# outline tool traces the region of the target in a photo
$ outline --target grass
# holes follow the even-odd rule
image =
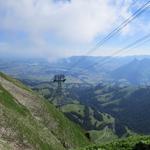
[[[97,145],[88,146],[84,148],[78,149],[75,150],[134,150],[132,149],[136,146],[135,145],[141,142],[145,144],[150,144],[150,136],[131,136],[131,137],[119,140],[115,140],[112,142],[107,144]]]
[[[106,127],[102,130],[97,131],[99,130],[91,130],[90,133],[91,141],[92,139],[93,143],[99,144],[100,143],[107,143],[109,141],[113,141],[114,139],[118,139],[118,137],[113,133],[112,129],[110,129],[107,127]]]
[[[5,141],[1,139],[0,140],[0,149],[3,150],[11,150],[12,149],[10,145],[7,145],[9,144]]]
[[[5,112],[7,117],[8,117],[7,124],[8,125],[11,127],[13,127],[14,130],[17,131],[18,135],[18,139],[22,140],[25,139],[36,149],[45,150],[58,150],[56,149],[64,150],[63,146],[59,143],[53,134],[41,124],[34,119],[31,115],[26,116],[28,117],[23,117],[18,114],[15,114],[11,111],[6,110],[8,111]]]
[[[42,124],[33,118],[29,111],[25,107],[18,103],[16,103],[14,98],[5,90],[0,85],[0,105],[1,103],[3,107],[1,109],[5,115],[3,116],[6,118],[2,118],[6,121],[6,125],[8,126],[18,133],[18,137],[19,141],[21,139],[23,140],[24,138],[37,149],[44,150],[58,150],[56,149],[64,150],[63,146],[59,143],[55,136]]]
[[[54,107],[55,106],[53,106],[47,101],[45,101],[45,106],[49,112],[53,117],[53,118],[57,118],[58,125],[59,125],[57,130],[56,132],[57,136],[59,136],[62,141],[66,142],[64,143],[69,143],[71,144],[70,147],[77,147],[84,146],[88,144],[89,144],[89,142],[86,137],[85,137],[83,133],[85,132],[77,125],[76,125],[65,117],[60,111],[56,111]]]
[[[84,115],[84,110],[85,106],[78,104],[68,104],[66,105],[65,105],[62,107],[61,108],[62,111],[65,112],[75,112],[79,114],[83,117]]]
[[[58,110],[51,104],[46,100],[43,97],[43,99],[33,92],[31,91],[29,95],[29,101],[33,107],[35,102],[36,106],[33,110],[29,108],[28,109],[28,104],[26,107],[21,104],[15,99],[15,95],[13,93],[14,97],[6,90],[0,85],[0,110],[3,111],[3,112],[1,116],[0,121],[5,121],[4,127],[8,126],[9,128],[13,129],[14,132],[17,133],[17,137],[13,140],[19,141],[21,140],[23,145],[23,143],[24,139],[28,141],[28,143],[34,147],[35,149],[44,150],[64,150],[66,146],[67,148],[72,147],[72,148],[81,147],[89,144],[89,142],[85,136],[84,137],[84,132],[80,127],[75,125],[74,123],[70,121]],[[5,80],[14,84],[18,87],[18,83],[19,84],[19,88],[24,89],[24,86],[20,85],[20,83],[10,78],[5,75],[1,75]],[[36,116],[34,116],[34,112],[31,111],[35,111]],[[30,91],[27,88],[27,92]],[[33,103],[32,105],[32,101],[33,99]]]
[[[15,100],[11,94],[9,94],[0,84],[0,103],[7,107],[8,108],[14,110],[14,111],[19,113],[23,115],[28,115],[26,114],[30,112],[22,105],[18,103],[17,104],[17,100],[16,102]]]
[[[19,81],[13,78],[9,77],[10,76],[3,74],[5,73],[0,72],[0,76],[6,80],[11,82],[17,86],[21,88],[31,92],[32,90],[28,87],[23,84]]]
[[[114,123],[115,121],[115,120],[111,115],[104,113],[102,113],[103,117],[103,121],[106,123]]]

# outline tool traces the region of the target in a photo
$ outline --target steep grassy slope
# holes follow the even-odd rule
[[[3,74],[0,74],[0,149],[15,149],[20,150],[18,149],[28,150],[32,149],[47,150],[64,150],[64,149],[83,146],[88,144],[88,141],[79,127],[75,125],[71,122],[60,112],[48,102],[32,92],[32,91],[17,81],[10,78]]]

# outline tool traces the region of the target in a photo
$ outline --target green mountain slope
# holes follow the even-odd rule
[[[88,144],[88,141],[84,135],[83,131],[79,127],[75,125],[71,122],[59,111],[48,102],[34,93],[29,89],[19,82],[1,73],[0,74],[0,149],[10,149],[10,150],[14,149],[30,150],[34,149],[45,150],[64,150],[70,148],[74,148],[86,145]]]
[[[95,145],[84,147],[86,148],[76,149],[77,150],[149,150],[150,148],[150,137],[148,136],[133,136],[135,137],[130,137],[125,139],[113,141],[113,142],[103,145]]]
[[[131,135],[139,134],[142,135],[146,135],[150,134],[150,118],[149,120],[150,108],[149,110],[150,103],[149,99],[150,95],[150,87],[146,86],[137,87],[133,86],[126,85],[126,83],[121,82],[120,84],[112,83],[102,83],[95,86],[89,86],[81,84],[66,84],[63,89],[63,93],[60,98],[61,106],[61,111],[71,120],[77,123],[87,131],[92,142],[99,143],[105,143],[109,141],[113,141],[114,139],[119,138],[127,137]],[[49,86],[45,83],[36,85],[33,88],[38,91],[43,95],[50,100],[56,105],[58,104],[57,100],[58,100],[57,96],[53,95],[54,88]]]

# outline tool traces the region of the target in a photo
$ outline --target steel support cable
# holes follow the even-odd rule
[[[141,38],[132,43],[121,49],[120,49],[113,53],[113,55],[109,56],[111,57],[106,58],[104,62],[101,63],[99,67],[103,67],[103,65],[105,65],[108,61],[112,60],[112,57],[116,56],[116,55],[121,53],[125,51],[125,50],[129,50],[128,49],[133,47],[140,43],[141,43],[150,38],[150,33],[148,33],[148,34]],[[89,66],[85,68],[83,68],[87,70],[93,66],[98,64],[100,62],[96,62],[96,63]]]
[[[144,43],[149,41],[150,39],[150,33],[141,38],[132,43],[121,49],[116,52],[116,54],[119,54],[125,51],[125,50],[129,50],[127,51],[131,50],[128,48],[132,48],[138,46],[138,44],[142,45]],[[106,64],[112,60],[112,57],[110,57],[106,60],[108,61],[106,61],[99,65],[101,66],[98,66],[102,68],[105,64]],[[87,67],[89,68],[86,68],[86,70],[79,72],[82,73],[87,72],[85,71],[91,67]],[[90,84],[90,83],[86,81],[86,82]],[[117,55],[115,56],[120,56],[118,55]]]
[[[150,1],[149,1],[145,3],[141,6],[141,7],[128,18],[116,28],[111,32],[102,40],[97,43],[94,47],[94,48],[91,49],[86,53],[87,55],[90,54],[96,50],[98,49],[96,48],[98,48],[104,44],[110,39],[116,35],[118,33],[130,23],[139,16],[143,13],[145,12],[148,7],[150,3]],[[83,61],[84,61],[83,59],[79,59],[78,62],[77,62],[70,67],[70,70],[67,71],[71,71],[75,66],[79,64]]]

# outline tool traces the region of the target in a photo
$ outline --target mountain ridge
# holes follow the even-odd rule
[[[145,58],[141,60],[135,59],[129,63],[125,65],[118,68],[111,73],[112,77],[117,80],[124,79],[125,79],[131,83],[135,85],[144,84],[149,84],[150,78],[150,68],[149,70],[150,63],[150,59],[146,58]]]

